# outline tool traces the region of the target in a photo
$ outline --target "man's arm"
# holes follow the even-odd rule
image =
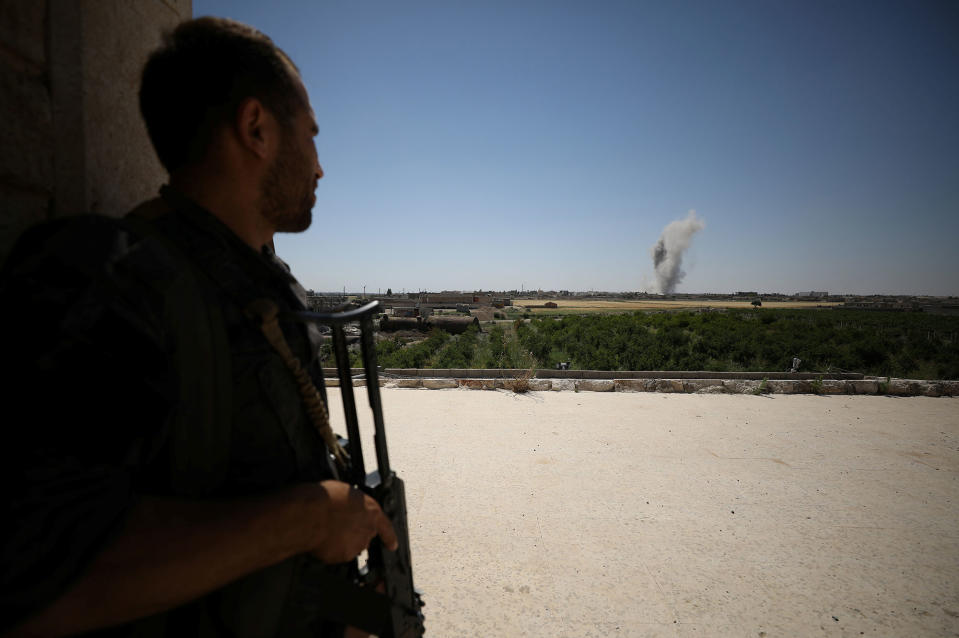
[[[315,484],[300,484],[265,496],[234,501],[192,502],[144,497],[134,506],[118,532],[63,595],[6,634],[11,638],[61,636],[118,624],[163,611],[199,597],[242,576],[306,551],[329,563],[346,562],[360,553],[377,534],[388,548],[395,549],[398,541],[389,522],[373,499],[343,482],[327,481]]]

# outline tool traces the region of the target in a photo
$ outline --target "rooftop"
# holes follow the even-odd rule
[[[938,636],[959,633],[959,398],[777,395],[768,396],[574,392],[436,391],[385,388],[382,393],[392,466],[406,482],[415,583],[424,593],[428,636],[806,636],[819,635]],[[331,409],[334,425],[343,421],[335,389]],[[366,405],[365,388],[356,388],[358,406]]]

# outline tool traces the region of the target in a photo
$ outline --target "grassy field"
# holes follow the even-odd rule
[[[588,300],[562,298],[558,299],[513,299],[514,308],[523,309],[528,305],[540,306],[549,301],[557,304],[558,308],[530,308],[528,312],[538,315],[561,315],[565,314],[630,312],[640,310],[693,310],[703,308],[734,308],[739,309],[752,307],[750,301],[700,300],[663,301],[653,300]],[[840,305],[836,303],[810,302],[777,302],[771,301],[762,303],[762,308],[779,309],[804,309]]]

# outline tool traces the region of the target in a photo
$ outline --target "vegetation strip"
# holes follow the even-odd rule
[[[624,377],[637,370],[718,373],[782,374],[791,368],[794,359],[800,360],[799,371],[834,378],[849,370],[862,375],[919,379],[959,379],[959,317],[913,312],[884,313],[859,310],[729,310],[704,312],[636,312],[624,314],[522,319],[485,323],[481,332],[475,325],[456,337],[436,328],[427,335],[381,335],[377,345],[377,361],[386,369],[489,369],[548,370],[566,363],[570,373],[590,371],[622,372]]]

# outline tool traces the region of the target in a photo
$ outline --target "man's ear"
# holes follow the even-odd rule
[[[271,146],[275,143],[273,134],[275,123],[271,115],[259,99],[251,97],[242,100],[236,111],[235,128],[240,145],[261,159],[269,158]]]

